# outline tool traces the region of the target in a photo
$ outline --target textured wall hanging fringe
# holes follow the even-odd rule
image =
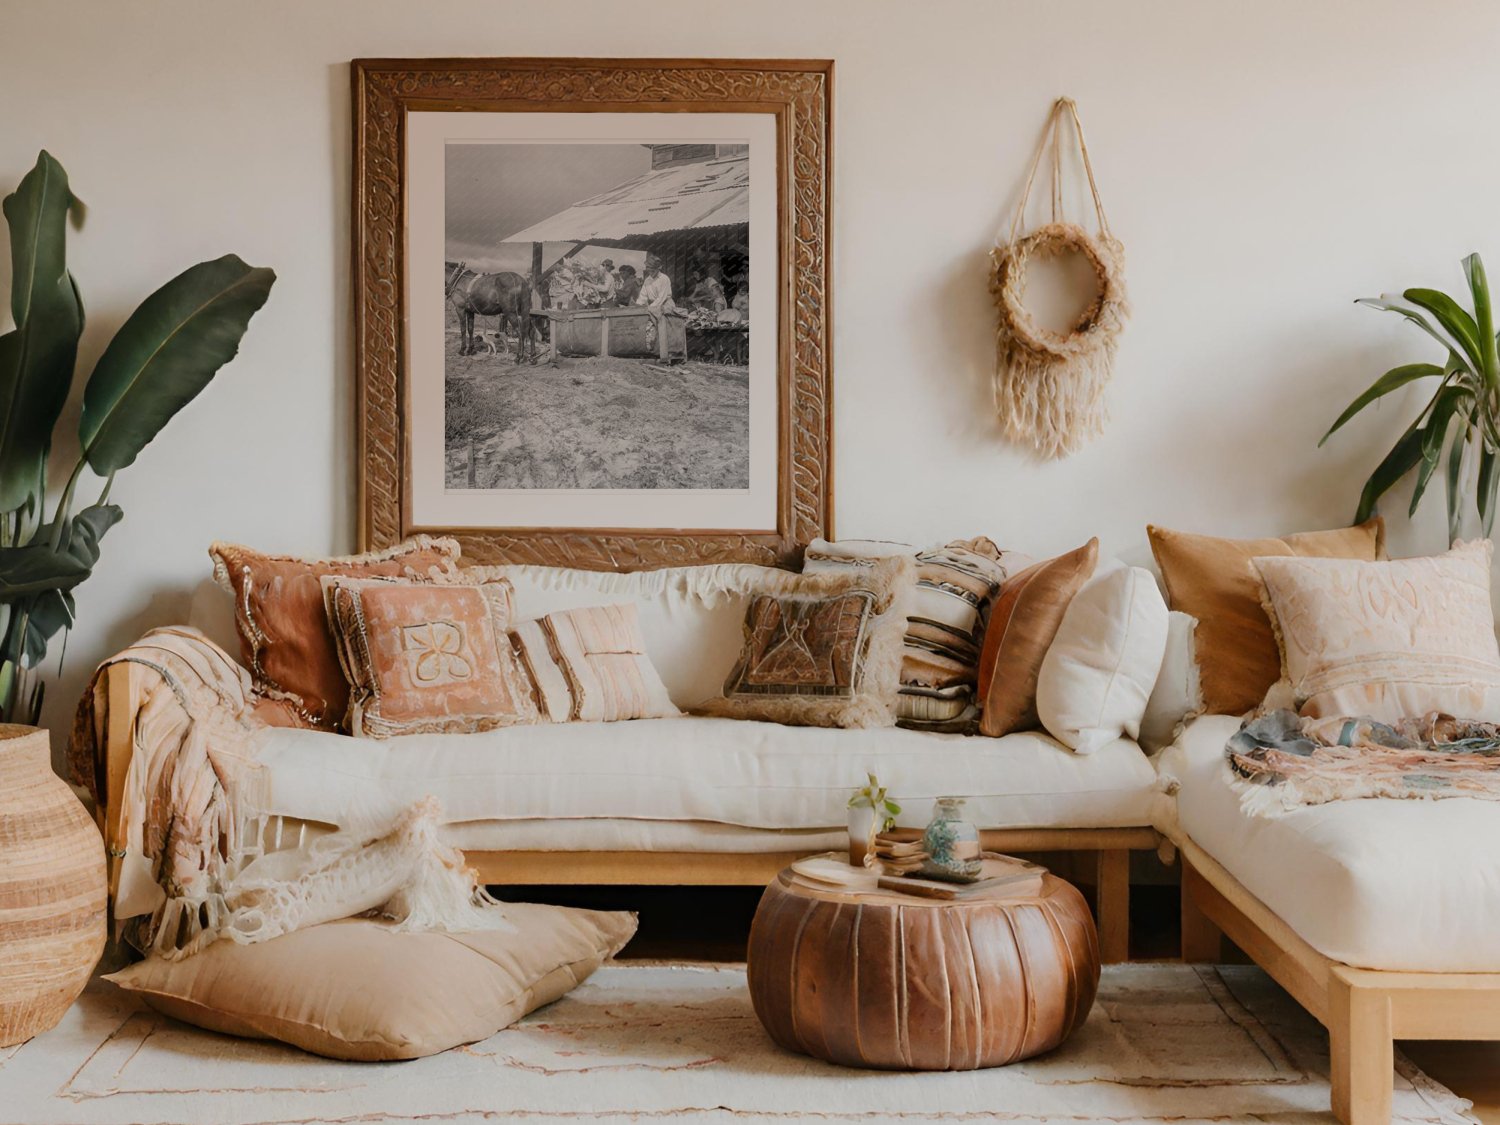
[[[1110,377],[1118,338],[1129,312],[1123,276],[1123,248],[1109,228],[1075,103],[1068,97],[1055,101],[1009,230],[999,232],[992,254],[990,286],[998,312],[995,399],[1006,436],[1035,450],[1044,459],[1057,459],[1071,454],[1101,432],[1106,418],[1104,391]],[[1029,265],[1068,253],[1079,253],[1093,269],[1096,281],[1094,298],[1068,331],[1060,333],[1040,325],[1023,303]],[[1095,208],[1098,230],[1096,235],[1064,219],[1061,147],[1065,116],[1073,129]],[[1044,155],[1051,146],[1051,221],[1022,237],[1026,206]]]

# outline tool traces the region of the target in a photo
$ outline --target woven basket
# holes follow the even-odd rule
[[[0,1048],[22,1042],[56,1025],[83,988],[105,945],[107,891],[104,850],[100,833],[79,801],[51,768],[48,733],[33,727],[0,724]]]

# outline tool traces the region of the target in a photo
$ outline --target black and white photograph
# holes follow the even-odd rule
[[[731,140],[682,143],[595,141],[529,142],[450,139],[443,145],[444,328],[443,359],[444,486],[450,490],[746,490],[751,477],[751,331],[751,212],[750,144]]]

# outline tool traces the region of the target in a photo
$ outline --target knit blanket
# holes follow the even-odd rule
[[[197,629],[172,627],[154,630],[100,666],[78,706],[68,750],[69,779],[90,792],[99,808],[115,802],[105,823],[116,934],[141,951],[172,959],[186,956],[221,938],[252,944],[319,923],[373,911],[397,920],[400,929],[466,930],[508,928],[498,904],[484,892],[459,852],[438,839],[441,811],[435,798],[418,802],[388,823],[338,825],[333,833],[283,844],[280,819],[263,814],[266,778],[255,756],[257,732],[264,730],[248,673]],[[146,671],[129,715],[130,745],[106,742],[111,717],[105,670],[128,662]]]
[[[1304,718],[1289,710],[1277,710],[1249,719],[1229,741],[1225,752],[1234,785],[1240,790],[1242,807],[1252,815],[1275,816],[1299,808],[1337,801],[1370,798],[1438,799],[1456,796],[1500,801],[1500,725],[1459,719],[1438,712],[1388,725],[1369,718]]]

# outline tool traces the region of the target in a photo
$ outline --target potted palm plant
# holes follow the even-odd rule
[[[49,494],[48,467],[56,428],[72,387],[85,313],[78,287],[65,265],[68,214],[80,211],[62,166],[45,151],[2,206],[11,238],[13,330],[0,335],[0,843],[0,936],[9,928],[39,937],[0,952],[0,1046],[18,1043],[55,1024],[82,988],[104,945],[106,912],[105,858],[100,833],[73,793],[51,770],[49,738],[35,727],[43,699],[42,681],[34,675],[52,639],[74,621],[74,589],[89,576],[100,557],[100,541],[124,514],[109,498],[111,482],[236,353],[249,321],[268,297],[275,275],[230,255],[190,267],[147,297],[118,330],[94,365],[83,389],[76,458],[54,501]],[[104,481],[97,500],[76,504],[85,468]]]
[[[1362,491],[1354,522],[1362,522],[1375,513],[1379,499],[1411,471],[1417,473],[1408,512],[1414,514],[1439,466],[1443,466],[1450,542],[1459,538],[1465,511],[1476,510],[1485,535],[1492,533],[1500,478],[1500,364],[1493,313],[1484,267],[1478,252],[1462,259],[1472,311],[1441,291],[1421,287],[1361,300],[1356,303],[1399,314],[1432,338],[1447,355],[1442,363],[1411,363],[1392,368],[1349,404],[1322,439],[1319,446],[1366,407],[1406,385],[1426,379],[1437,379],[1433,393],[1372,473]]]
[[[65,263],[67,218],[81,212],[63,167],[45,151],[2,206],[10,235],[12,267],[11,311],[16,327],[0,337],[0,722],[35,724],[43,701],[43,683],[34,673],[54,637],[74,622],[73,590],[89,576],[100,558],[100,540],[124,516],[120,506],[108,502],[111,484],[180,409],[193,399],[235,354],[252,315],[265,303],[276,275],[268,268],[253,268],[232,254],[190,267],[147,297],[114,335],[84,383],[76,460],[49,511],[48,465],[56,427],[73,385],[84,312],[80,291]],[[96,500],[78,506],[77,494],[86,467],[105,482]]]

